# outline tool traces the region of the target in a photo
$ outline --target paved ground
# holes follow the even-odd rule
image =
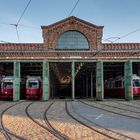
[[[88,103],[90,105],[95,105],[95,107],[93,106],[88,106],[82,103],[76,102],[71,103],[71,108],[80,115],[87,119],[92,124],[97,124],[101,126],[102,127],[104,127],[120,133],[122,133],[126,135],[136,139],[139,140],[140,138],[140,119],[136,119],[132,117],[129,115],[128,117],[123,115],[126,115],[124,108],[126,109],[130,109],[131,108],[132,110],[133,111],[135,110],[137,112],[136,115],[140,117],[140,106],[139,104],[139,108],[136,108],[128,106],[123,106],[122,104],[116,103],[116,106],[114,106],[114,102],[101,102],[102,105],[100,110],[99,108],[96,108],[98,103],[101,103],[99,102],[97,103],[89,101],[85,102]],[[105,105],[109,105],[117,108],[110,109],[112,108],[105,108],[104,104]],[[104,110],[101,109],[109,109],[109,112]],[[130,110],[129,114],[133,114],[134,112],[131,112]],[[120,109],[122,108],[123,110],[118,110],[118,106]],[[134,102],[130,102],[132,103],[136,105],[136,103]],[[126,101],[125,104],[127,104]],[[121,111],[121,116],[120,114]],[[117,113],[118,111],[118,115]]]
[[[82,140],[107,140],[111,139],[118,140],[140,140],[140,100],[128,102],[121,100],[106,100],[102,102],[98,102],[89,100],[77,100],[73,101],[57,100],[51,100],[46,102],[36,101],[27,101],[13,102],[5,101],[7,102],[0,101],[0,112],[1,116],[0,123],[0,140],[11,139],[15,140],[19,139],[36,140],[55,140],[59,139]]]

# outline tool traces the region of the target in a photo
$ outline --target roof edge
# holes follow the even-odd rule
[[[0,46],[2,46],[6,45],[4,46],[9,45],[17,45],[15,46],[19,45],[18,46],[22,45],[20,46],[25,45],[43,45],[43,43],[0,43]]]
[[[124,43],[102,43],[102,45],[132,45],[137,44],[135,45],[140,45],[140,41],[139,43],[132,42],[128,43],[130,42],[126,43],[128,42]]]
[[[66,18],[51,24],[46,26],[44,25],[41,26],[42,29],[48,28],[56,25],[71,19],[74,19],[80,21],[93,27],[100,28],[98,29],[102,29],[105,27],[103,26],[98,26],[89,22],[82,19],[78,18],[74,16],[69,16],[71,17]]]

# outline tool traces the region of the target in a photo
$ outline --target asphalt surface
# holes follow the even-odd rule
[[[129,136],[138,140],[140,140],[140,120],[127,117],[119,115],[105,111],[103,111],[103,110],[88,106],[78,101],[73,101],[75,102],[71,102],[71,108],[74,112],[78,114],[86,120],[90,122],[90,124],[98,124],[103,127],[110,129],[114,131],[119,132],[125,135]]]

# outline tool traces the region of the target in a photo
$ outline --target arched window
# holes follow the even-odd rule
[[[87,38],[81,33],[77,31],[68,31],[66,32],[65,32],[62,34],[58,40],[56,47],[56,49],[89,49],[88,42]]]

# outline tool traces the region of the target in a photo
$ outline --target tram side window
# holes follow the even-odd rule
[[[28,88],[38,88],[38,86],[39,86],[37,82],[28,82],[27,87]]]
[[[134,80],[133,81],[133,87],[140,87],[140,80],[136,79]]]
[[[114,88],[114,81],[111,81],[110,88]]]
[[[123,81],[122,85],[123,83],[122,87],[126,86],[124,84],[124,79]]]
[[[4,82],[2,85],[3,88],[9,88],[7,89],[12,88],[13,88],[13,83],[11,82]]]
[[[120,79],[119,81],[115,81],[115,87],[117,88],[122,87],[122,81]]]

